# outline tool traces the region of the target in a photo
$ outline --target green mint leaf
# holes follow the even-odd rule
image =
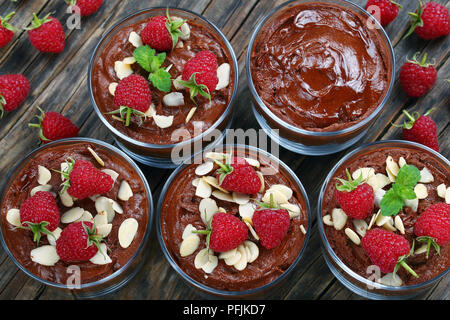
[[[156,51],[147,45],[139,47],[132,53],[137,62],[142,68],[148,72],[153,73],[158,71],[164,62],[166,58],[166,53],[161,53],[156,56]]]
[[[391,189],[387,191],[385,195],[383,197],[380,203],[381,214],[384,216],[392,216],[397,214],[402,208],[404,204],[404,202],[402,198],[397,194],[393,188],[391,188]]]
[[[396,184],[393,185],[392,189],[400,198],[405,199],[412,200],[416,198],[417,197],[414,191],[411,187],[404,186],[396,183]]]
[[[398,184],[406,187],[413,188],[419,181],[421,177],[420,172],[418,168],[412,165],[404,165],[400,170],[397,176],[396,180],[396,184]]]
[[[166,92],[170,92],[171,88],[171,74],[163,69],[159,69],[155,72],[150,74],[149,79],[152,83],[158,90]]]

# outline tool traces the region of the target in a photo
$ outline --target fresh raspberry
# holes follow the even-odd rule
[[[34,18],[32,22],[32,26],[27,29],[28,36],[31,43],[35,48],[42,52],[57,53],[62,52],[65,46],[65,34],[62,26],[60,22],[57,18],[51,17],[49,14],[42,19],[40,19],[33,13]]]
[[[31,230],[34,235],[34,240],[39,246],[39,241],[42,233],[49,235],[58,227],[60,220],[60,212],[55,199],[53,195],[49,192],[38,191],[35,195],[26,199],[20,207],[20,220],[25,228]]]
[[[450,204],[444,203],[438,203],[430,206],[422,213],[421,213],[416,222],[414,231],[418,241],[426,242],[428,243],[427,258],[429,253],[430,246],[432,243],[438,253],[440,252],[439,246],[443,246],[450,242]]]
[[[141,36],[143,43],[148,45],[152,48],[158,51],[169,51],[173,49],[178,42],[179,37],[182,33],[180,27],[187,21],[180,19],[172,19],[172,18],[167,7],[166,16],[156,16],[152,18],[141,32]]]
[[[15,13],[16,12],[11,12],[11,13],[4,17],[4,18],[0,17],[0,48],[6,45],[11,41],[14,36],[14,34],[15,28],[11,26],[8,22],[10,19]]]
[[[290,222],[290,218],[289,214],[287,210],[281,209],[268,208],[266,209],[256,210],[254,213],[252,218],[253,226],[260,239],[261,245],[267,249],[271,249],[276,247],[280,245],[287,232],[289,228]]]
[[[206,50],[198,53],[185,64],[182,74],[182,84],[190,89],[191,97],[192,99],[198,94],[206,96],[210,99],[213,92],[217,86],[218,82],[217,71],[217,57],[210,51]],[[207,92],[203,89],[207,88]]]
[[[399,11],[402,7],[401,5],[391,0],[368,0],[366,6],[366,10],[373,15],[376,12],[369,7],[375,6],[379,8],[380,16],[380,22],[383,27],[387,26],[390,23],[398,16]]]
[[[80,200],[97,194],[104,194],[111,190],[114,181],[109,175],[99,170],[89,161],[82,160],[72,161],[69,165],[69,170],[63,173],[66,179],[68,178],[65,183],[68,186],[67,191],[70,195]]]
[[[410,121],[404,123],[402,133],[404,141],[406,140],[422,144],[438,152],[439,152],[439,146],[438,141],[437,130],[436,125],[432,118],[428,116],[432,109],[426,113],[422,116],[417,112],[411,115],[405,110],[402,112],[407,116]]]
[[[211,226],[209,244],[210,249],[216,252],[225,252],[236,248],[246,240],[248,236],[248,228],[240,219],[229,213],[217,212],[213,217],[211,222]]]
[[[24,102],[28,95],[30,91],[30,86],[29,82],[27,78],[21,74],[14,74],[10,75],[4,75],[0,76],[0,118],[2,118],[5,111],[8,112],[12,111],[16,109]]]
[[[418,53],[416,53],[412,60],[408,60],[402,67],[400,73],[400,82],[404,90],[408,96],[416,98],[422,96],[432,88],[436,81],[437,77],[437,72],[433,64],[427,63],[427,54],[425,54],[421,62],[418,62],[417,59]]]
[[[42,115],[38,116],[39,124],[31,123],[28,125],[31,127],[35,127],[39,128],[39,136],[41,140],[44,144],[53,141],[66,138],[77,137],[79,128],[73,124],[70,119],[56,112],[45,112],[38,107]]]
[[[443,5],[439,4],[435,2],[428,2],[424,4],[419,0],[419,6],[415,13],[409,12],[413,19],[412,25],[406,37],[414,32],[420,37],[426,40],[429,40],[437,38],[448,35],[450,32],[450,16],[447,8]]]
[[[361,242],[363,248],[369,257],[372,263],[378,266],[383,273],[391,273],[397,268],[401,266],[403,267],[414,276],[417,277],[417,274],[407,265],[405,261],[411,250],[409,242],[402,236],[386,230],[378,228],[375,228],[367,231]]]
[[[81,17],[82,16],[87,16],[91,15],[97,11],[100,7],[102,4],[103,0],[66,0],[66,3],[71,6],[76,6],[79,8]]]
[[[248,194],[254,194],[258,193],[261,188],[261,181],[253,167],[243,158],[235,158],[230,159],[232,160],[228,163],[224,164],[217,161],[215,162],[221,167],[217,172],[217,177],[219,185],[223,188],[228,191],[241,193]]]
[[[353,180],[348,170],[346,170],[348,181],[343,179],[336,179],[343,184],[336,186],[335,196],[342,210],[350,217],[354,219],[364,219],[373,212],[374,204],[374,192],[372,187],[366,183],[362,183],[362,176],[355,180]]]
[[[56,249],[60,259],[66,262],[85,261],[89,260],[98,252],[100,243],[102,236],[97,234],[94,224],[85,221],[83,222],[76,222],[69,225],[63,229],[60,236],[56,242]]]

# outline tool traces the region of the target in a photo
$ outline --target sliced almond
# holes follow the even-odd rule
[[[53,235],[47,235],[47,239],[50,245],[55,246],[56,246],[56,242],[59,238],[61,234],[62,230],[62,229],[58,227],[50,233]]]
[[[363,167],[365,168],[360,168],[356,170],[352,173],[352,178],[355,180],[362,176],[363,181],[366,181],[371,177],[375,175],[375,169],[368,167]]]
[[[406,207],[409,207],[413,210],[411,211],[417,212],[419,201],[419,199],[417,198],[411,200],[407,199],[404,200],[404,203]]]
[[[428,168],[425,167],[420,171],[421,177],[419,181],[421,183],[429,183],[434,182],[434,178],[432,174]]]
[[[401,168],[407,164],[405,159],[403,158],[405,157],[400,157],[398,163],[400,168]]]
[[[100,250],[98,250],[96,254],[90,260],[91,263],[98,265],[105,265],[111,263],[113,263],[112,262],[111,258],[107,255],[107,247],[105,243],[100,243]]]
[[[206,225],[210,222],[214,214],[218,212],[218,207],[215,200],[214,200],[210,198],[205,198],[200,201],[199,208],[200,215],[203,222]]]
[[[114,220],[115,213],[112,200],[106,197],[102,196],[99,196],[95,201],[95,206],[97,213],[104,212],[106,213],[107,217],[108,223],[110,223]]]
[[[389,217],[389,219],[387,221],[382,227],[386,229],[387,230],[394,232],[396,231],[396,229],[394,225],[394,221],[392,217]]]
[[[386,191],[382,189],[379,189],[374,192],[374,203],[377,207],[381,207],[380,206],[381,201],[386,193]]]
[[[168,116],[158,115],[154,115],[153,118],[157,126],[164,129],[165,128],[172,126],[173,122],[174,116]]]
[[[189,123],[190,119],[191,120],[195,113],[197,109],[197,107],[192,107],[194,108],[191,108],[187,116],[186,115],[185,123]]]
[[[122,61],[116,61],[114,67],[115,72],[117,77],[121,80],[133,74],[133,69],[132,71],[131,65],[127,64]]]
[[[97,227],[103,225],[108,224],[108,222],[107,213],[104,211],[100,211],[94,218],[94,223]]]
[[[288,201],[288,199],[285,194],[278,190],[272,189],[270,189],[266,191],[262,199],[263,202],[269,204],[271,200],[271,194],[272,196],[273,202],[277,205],[285,203],[289,202]]]
[[[257,159],[251,158],[244,158],[247,163],[252,166],[256,168],[260,168],[260,163]]]
[[[171,82],[173,82],[173,84],[174,88],[178,91],[184,90],[185,88],[179,81],[183,80],[181,75],[179,76]]]
[[[388,156],[386,160],[386,170],[388,174],[389,179],[393,182],[395,182],[395,180],[400,170],[400,168],[395,160],[390,156]]]
[[[402,281],[400,277],[396,274],[394,273],[390,273],[386,274],[381,278],[377,280],[377,282],[384,285],[397,287],[402,286]]]
[[[134,31],[133,30],[130,34],[128,39],[131,44],[135,47],[137,48],[138,47],[143,46],[143,43],[141,38],[139,34]]]
[[[323,216],[322,220],[324,224],[330,226],[334,226],[334,224],[332,220],[331,215],[326,215],[324,216]]]
[[[364,220],[355,219],[352,221],[356,231],[359,236],[364,237],[368,228],[368,225],[366,221]]]
[[[101,235],[103,237],[107,237],[110,233],[112,229],[112,224],[108,223],[109,224],[104,224],[96,227],[97,234]]]
[[[44,245],[32,250],[31,249],[30,256],[32,261],[41,265],[48,266],[54,266],[59,260],[60,259],[57,253],[56,248],[55,246],[48,245]]]
[[[257,234],[252,225],[251,220],[248,219],[250,218],[243,218],[243,222],[245,223],[253,237],[257,240],[260,240],[259,236]]]
[[[392,183],[388,176],[385,175],[380,173],[375,174],[375,175],[368,178],[367,183],[368,184],[374,189],[374,192],[378,190],[383,188],[391,183]]]
[[[231,66],[227,63],[222,63],[217,69],[217,76],[219,81],[216,87],[216,90],[220,90],[225,88],[229,86],[230,80]]]
[[[259,248],[254,242],[247,240],[244,241],[244,246],[249,249],[250,255],[247,256],[248,260],[248,263],[252,263],[253,262],[258,258],[259,254]]]
[[[110,200],[112,204],[113,209],[116,213],[123,214],[124,211],[121,205],[116,201],[112,199],[110,199]]]
[[[237,251],[237,248],[235,248],[233,249],[225,252],[221,252],[219,255],[219,259],[228,259],[235,256]]]
[[[197,249],[200,243],[200,239],[198,235],[194,234],[190,236],[183,240],[180,246],[180,253],[181,257],[185,257],[190,255],[194,253]]]
[[[74,222],[81,222],[83,221],[94,222],[94,220],[92,214],[88,211],[85,210],[80,218]]]
[[[65,207],[69,207],[69,208],[73,206],[74,205],[74,201],[72,197],[68,194],[67,190],[62,193],[59,194],[62,203]]]
[[[448,204],[450,204],[450,188],[449,186],[446,190],[445,198],[445,202]]]
[[[445,184],[440,184],[437,188],[437,192],[438,196],[445,199],[445,197],[447,189]]]
[[[394,220],[394,227],[395,225],[396,229],[398,229],[401,234],[405,234],[405,229],[402,219],[397,215]]]
[[[218,258],[214,255],[209,254],[208,257],[208,262],[204,265],[202,266],[202,270],[206,273],[212,273],[217,266],[218,264]]]
[[[372,215],[372,217],[370,221],[368,226],[368,230],[370,230],[371,229],[373,225],[376,221],[381,213],[381,210],[378,210],[378,212],[376,214]]]
[[[288,200],[292,197],[293,193],[292,189],[284,185],[278,184],[274,185],[272,185],[269,190],[276,190],[282,193],[283,193],[287,200]]]
[[[181,33],[180,35],[180,39],[184,40],[188,40],[190,37],[190,32],[191,34],[190,28],[188,23],[184,23],[180,28]]]
[[[227,213],[226,209],[222,208],[224,207],[219,207],[218,210],[218,212]]]
[[[148,110],[143,114],[147,117],[151,118],[155,116],[156,114],[156,108],[154,104],[152,102],[148,109]]]
[[[209,251],[206,247],[198,252],[194,260],[194,265],[196,269],[200,269],[209,262]]]
[[[73,208],[64,213],[61,217],[61,222],[65,224],[68,224],[80,219],[83,214],[85,210],[84,209],[79,207],[74,207],[76,208]]]
[[[16,227],[21,227],[20,212],[20,210],[15,208],[14,208],[7,211],[6,220],[12,225]]]
[[[38,186],[37,186],[30,191],[30,196],[34,196],[36,193],[37,192],[41,191],[46,192],[50,192],[52,190],[52,186],[50,185],[40,185]]]
[[[98,155],[91,147],[86,148],[88,149],[88,150],[97,162],[98,163],[102,166],[104,166],[105,165],[103,160]]]
[[[242,271],[243,270],[247,267],[248,259],[247,255],[247,251],[243,245],[242,244],[238,246],[238,251],[241,255],[241,259],[236,263],[233,265],[238,271]]]
[[[331,213],[334,228],[337,230],[342,230],[346,224],[348,218],[346,214],[343,210],[339,208],[336,208],[332,210],[332,215]]]
[[[307,232],[304,226],[302,225],[300,225],[300,229],[305,236]]]
[[[188,224],[185,228],[182,235],[182,239],[184,240],[188,237],[195,234],[192,232],[197,230],[192,224]]]
[[[256,205],[250,202],[248,202],[248,203],[240,205],[239,206],[239,213],[242,219],[243,218],[248,218],[251,220],[255,211],[256,207]]]
[[[192,185],[195,187],[197,187],[199,183],[199,181],[202,179],[198,178],[195,178],[197,179],[192,180]]]
[[[225,193],[229,193],[230,192],[224,189],[218,184],[217,179],[216,177],[210,176],[205,176],[201,178],[210,185],[215,188]]]
[[[123,180],[120,185],[118,192],[118,199],[122,200],[123,201],[127,201],[133,196],[133,192],[130,186],[127,181]]]
[[[427,187],[423,184],[419,183],[414,187],[414,191],[416,195],[419,200],[427,198],[428,194],[428,192]]]
[[[206,153],[205,157],[210,159],[212,160],[216,160],[221,161],[225,159],[226,158],[226,154],[222,153],[214,152],[210,152]]]
[[[243,205],[249,202],[250,201],[250,197],[249,195],[235,192],[233,192],[232,195],[233,201],[240,205]]]
[[[136,219],[132,218],[127,218],[129,219],[124,220],[120,226],[119,228],[118,235],[119,242],[122,248],[128,248],[131,244],[134,239],[138,229],[138,222]]]
[[[224,259],[225,264],[229,266],[230,266],[234,265],[240,261],[241,257],[241,253],[237,251],[236,251],[234,255]]]
[[[208,198],[210,197],[212,193],[212,189],[210,184],[205,181],[204,179],[200,179],[197,186],[195,195],[202,198]]]
[[[51,172],[46,167],[39,165],[38,168],[38,180],[37,180],[40,185],[46,185],[51,179]]]
[[[214,190],[213,192],[212,190],[212,195],[216,198],[220,200],[230,202],[234,202],[233,196],[228,193],[223,192],[219,190]]]
[[[213,170],[214,166],[213,162],[209,161],[206,161],[206,162],[197,166],[195,170],[195,174],[199,176],[203,176],[207,174]]]
[[[118,84],[117,82],[113,82],[109,84],[108,89],[109,93],[113,96],[115,95],[115,92],[117,88]]]
[[[380,226],[378,227],[385,225],[389,220],[390,222],[391,218],[390,216],[383,216],[381,213],[377,218],[375,222],[377,226]]]
[[[165,105],[169,107],[182,106],[185,104],[184,100],[184,96],[182,93],[178,92],[171,92],[163,97],[163,101]]]
[[[124,63],[130,65],[134,64],[135,62],[136,64],[136,59],[132,56],[128,57],[127,57],[122,60],[123,62]]]
[[[259,193],[263,193],[265,189],[265,183],[263,174],[259,171],[257,171],[257,174],[261,182],[261,187],[259,191]]]
[[[352,229],[348,228],[346,228],[345,231],[344,231],[347,236],[354,244],[359,245],[360,245],[361,241],[359,237]]]
[[[69,168],[69,164],[66,162],[64,162],[60,164],[61,171],[60,169],[60,171],[64,173],[67,173]],[[64,175],[62,173],[61,175],[61,180],[64,181],[65,179]]]
[[[291,219],[292,219],[300,215],[301,211],[299,206],[294,204],[288,203],[284,203],[286,204],[279,204],[280,208],[288,210]]]
[[[426,244],[423,245],[417,249],[416,249],[414,253],[415,255],[419,254],[426,253],[428,249],[428,245]]]

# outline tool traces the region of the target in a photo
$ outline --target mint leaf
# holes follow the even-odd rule
[[[419,169],[412,165],[404,165],[400,170],[397,176],[396,180],[396,184],[398,184],[402,185],[406,187],[410,187],[412,188],[417,184],[421,177]]]
[[[171,87],[171,74],[163,69],[160,69],[154,73],[150,73],[149,79],[156,88],[161,91],[168,92],[170,91]]]
[[[152,61],[154,60],[156,51],[155,50],[150,48],[148,45],[144,45],[137,48],[133,53],[133,55],[137,62],[145,71],[150,72],[152,67]]]
[[[400,198],[405,199],[412,200],[416,198],[416,195],[414,191],[411,187],[404,186],[396,183],[396,184],[393,185],[392,189]]]
[[[404,204],[404,202],[402,198],[397,194],[393,188],[391,188],[391,189],[387,191],[385,195],[383,197],[380,203],[381,214],[384,216],[392,216],[397,214],[402,208]]]

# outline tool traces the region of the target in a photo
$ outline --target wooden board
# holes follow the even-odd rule
[[[81,19],[81,30],[66,30],[67,43],[64,52],[58,55],[38,53],[30,44],[24,31],[18,33],[10,44],[0,50],[0,74],[15,73],[24,73],[31,81],[31,94],[21,108],[7,115],[0,123],[0,177],[4,177],[17,160],[39,144],[36,132],[26,125],[34,118],[38,105],[45,110],[59,111],[70,117],[80,128],[80,136],[92,137],[112,143],[113,138],[94,113],[92,109],[87,87],[88,60],[101,35],[118,20],[137,10],[153,6],[171,6],[189,9],[202,14],[216,24],[231,41],[239,61],[240,75],[239,95],[237,101],[235,121],[232,128],[259,128],[249,108],[251,100],[245,73],[245,54],[250,36],[259,20],[282,1],[262,0],[162,0],[140,1],[106,0],[95,15]],[[373,125],[368,134],[355,147],[372,141],[400,138],[400,130],[390,125],[403,122],[402,109],[423,112],[432,107],[436,107],[436,118],[442,154],[448,158],[450,154],[449,130],[450,108],[448,84],[445,80],[450,73],[449,52],[449,37],[426,42],[413,35],[406,40],[402,39],[409,26],[407,11],[415,11],[416,1],[401,1],[404,7],[399,17],[386,29],[395,48],[397,77],[401,65],[417,51],[425,51],[436,60],[438,71],[438,82],[427,95],[419,99],[410,99],[405,95],[397,80],[392,94],[378,121]],[[288,281],[270,296],[275,299],[362,299],[341,285],[330,272],[321,255],[319,238],[314,218],[312,237],[301,264],[296,267]],[[181,280],[165,260],[156,238],[155,228],[152,230],[149,257],[142,269],[128,285],[103,299],[203,299],[200,295]],[[44,286],[28,277],[15,266],[1,247],[0,250],[0,299],[75,299],[76,295],[68,295]],[[332,167],[348,150],[333,155],[320,157],[308,157],[281,150],[281,158],[297,173],[308,193],[311,207],[315,216],[318,193],[326,174]],[[41,15],[51,12],[65,24],[68,17],[64,1],[35,0],[23,1],[18,0],[17,4],[4,0],[0,5],[0,15],[4,16],[12,10],[17,12],[11,22],[18,27],[26,26],[30,22],[33,11]],[[164,182],[171,171],[141,166],[148,179],[156,202]],[[449,299],[450,280],[448,276],[419,299]],[[365,1],[355,0],[359,5],[364,5]],[[439,1],[448,7],[450,1]]]

